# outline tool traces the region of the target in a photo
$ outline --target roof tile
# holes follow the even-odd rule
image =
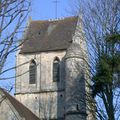
[[[20,53],[24,54],[25,53],[29,53],[40,52],[47,51],[62,50],[66,50],[69,46],[72,40],[72,37],[75,31],[76,26],[78,17],[70,17],[62,20],[50,21],[31,21],[26,34],[25,41],[21,48]]]

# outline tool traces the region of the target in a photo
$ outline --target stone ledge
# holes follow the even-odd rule
[[[28,92],[22,92],[16,93],[13,95],[26,94],[35,94],[42,93],[55,92],[64,92],[66,90],[62,89],[60,90],[44,90],[40,91]]]
[[[82,115],[87,116],[87,113],[83,111],[70,111],[65,114],[66,115],[74,115],[78,114]]]

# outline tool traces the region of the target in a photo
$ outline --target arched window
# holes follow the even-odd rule
[[[37,69],[36,62],[33,60],[31,60],[29,68],[29,84],[35,84],[36,82],[36,75]]]
[[[60,79],[60,61],[58,57],[56,57],[53,62],[53,82],[58,82]]]

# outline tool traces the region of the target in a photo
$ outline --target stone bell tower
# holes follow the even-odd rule
[[[85,64],[86,54],[85,54],[87,49],[86,46],[84,39],[82,30],[81,19],[79,18],[77,25],[76,32],[75,30],[75,35],[73,36],[73,40],[71,45],[68,49],[66,53],[65,60],[66,71],[65,88],[65,120],[87,120],[86,99],[86,90],[85,73]]]

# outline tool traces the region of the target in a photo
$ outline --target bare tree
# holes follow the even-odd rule
[[[10,56],[14,56],[16,51],[20,48],[18,47],[23,43],[19,44],[18,44],[19,42],[21,33],[23,33],[25,28],[24,26],[25,22],[25,18],[26,19],[30,9],[30,1],[28,0],[1,0],[0,3],[0,80],[5,80],[9,77],[4,75],[6,79],[4,79],[4,77],[2,75],[11,70],[15,69],[15,67],[13,66],[6,67],[7,61],[8,59],[12,59],[14,58]]]
[[[120,108],[120,102],[119,97],[120,99],[119,79],[120,68],[119,66],[120,60],[119,55],[120,57],[120,1],[118,0],[94,0],[94,2],[91,0],[74,0],[77,9],[80,17],[81,15],[82,17],[82,22],[84,31],[84,35],[88,48],[89,62],[86,61],[89,68],[88,67],[89,72],[88,76],[93,80],[91,84],[94,84],[89,86],[93,91],[93,97],[97,96],[96,97],[96,115],[97,119],[104,120],[108,119],[109,120],[116,120],[120,119],[120,111],[119,106]],[[99,78],[98,80],[98,76],[99,74]]]

